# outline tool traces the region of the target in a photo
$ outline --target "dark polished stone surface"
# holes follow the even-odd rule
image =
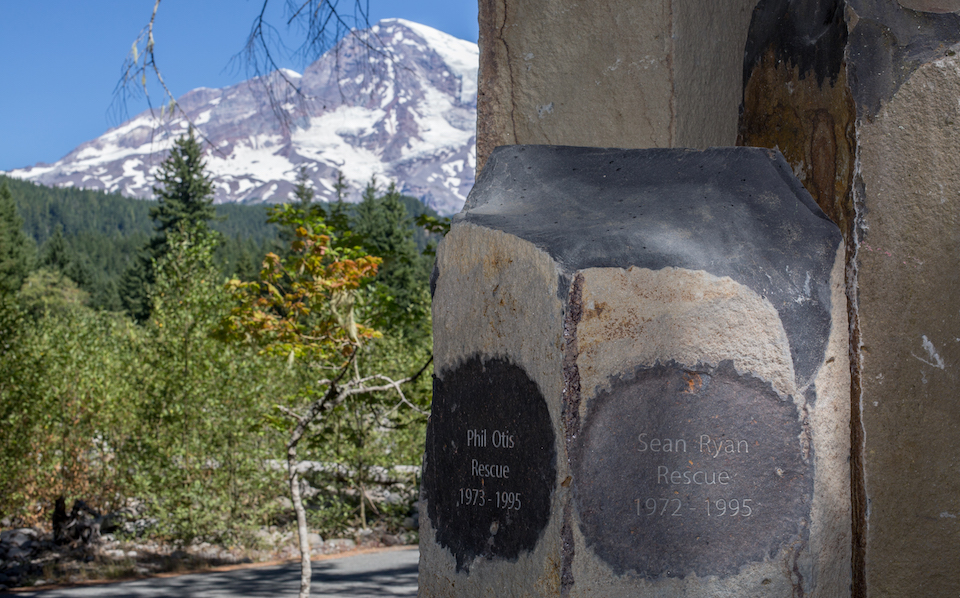
[[[822,87],[825,79],[836,79],[841,69],[848,69],[848,77],[861,118],[878,115],[883,103],[892,98],[903,83],[922,65],[946,56],[960,39],[960,13],[940,14],[916,11],[903,7],[895,0],[760,0],[755,8],[744,52],[744,83],[749,80],[752,69],[766,52],[773,52],[778,60],[798,70],[800,77],[815,76]],[[848,25],[852,14],[856,15],[854,26]]]
[[[451,372],[441,372],[443,378],[435,377],[432,415],[428,426],[423,484],[431,523],[437,532],[437,541],[456,556],[458,570],[467,570],[475,557],[513,559],[535,547],[550,516],[551,497],[556,481],[556,456],[554,432],[545,401],[537,386],[520,367],[500,359],[482,360],[475,356]]]
[[[590,547],[619,574],[628,573],[650,578],[735,574],[742,565],[772,557],[784,546],[800,547],[806,541],[813,490],[812,453],[797,410],[791,400],[781,400],[766,382],[739,375],[728,361],[715,368],[686,369],[672,365],[640,369],[595,398],[571,451],[575,498],[582,531]]]
[[[566,277],[580,269],[596,267],[686,268],[732,278],[770,301],[780,316],[789,339],[798,386],[806,386],[822,362],[831,321],[830,274],[841,238],[838,228],[821,211],[777,151],[757,148],[716,148],[700,151],[677,149],[628,150],[554,146],[502,146],[493,151],[456,222],[467,222],[512,234],[529,241],[556,259]]]

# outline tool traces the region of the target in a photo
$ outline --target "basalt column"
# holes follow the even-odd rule
[[[420,596],[843,596],[850,590],[849,371],[842,237],[775,151],[749,148],[624,150],[543,146],[511,146],[495,149],[439,251],[434,283],[435,393],[427,440],[422,496]]]
[[[629,148],[734,146],[741,89],[742,57],[755,0],[593,0],[587,3],[564,0],[479,0],[480,63],[478,97],[477,164],[480,171],[494,147],[509,144],[547,144]]]
[[[957,399],[957,364],[960,359],[960,226],[960,1],[944,0],[762,0],[754,12],[744,58],[744,90],[740,126],[740,143],[779,148],[821,207],[840,225],[847,242],[847,281],[854,375],[851,391],[854,536],[854,592],[856,596],[957,596],[960,592],[960,476],[956,448],[960,442],[960,408]]]

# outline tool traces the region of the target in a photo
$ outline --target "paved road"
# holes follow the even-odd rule
[[[231,571],[193,574],[103,585],[41,591],[19,592],[0,595],[19,598],[84,598],[93,597],[116,598],[251,598],[263,597],[276,598],[296,597],[299,589],[299,563],[286,565],[250,568]],[[313,597],[344,597],[355,598],[416,597],[419,551],[414,548],[406,549],[345,557],[314,562],[311,591]]]

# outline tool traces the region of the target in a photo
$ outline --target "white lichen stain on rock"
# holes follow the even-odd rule
[[[938,513],[959,503],[960,485],[955,458],[930,458],[956,454],[956,381],[949,372],[957,354],[955,347],[936,346],[947,370],[919,365],[927,384],[915,372],[916,363],[910,352],[926,359],[921,335],[943,346],[946,339],[960,337],[956,298],[960,293],[956,272],[960,264],[957,233],[960,216],[960,104],[960,55],[956,54],[920,66],[871,119],[863,119],[858,126],[858,150],[863,184],[864,224],[870,227],[858,256],[858,315],[862,339],[862,405],[879,404],[884,408],[863,410],[864,450],[864,482],[867,502],[865,568],[868,585],[885,588],[886,595],[907,597],[923,586],[927,595],[960,595],[960,577],[951,574],[960,560],[960,545],[953,530],[943,526]],[[911,503],[915,516],[904,519],[901,505]],[[867,243],[886,252],[863,250]]]

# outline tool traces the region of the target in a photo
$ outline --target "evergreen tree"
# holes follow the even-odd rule
[[[123,311],[118,290],[125,272],[138,262],[138,256],[157,229],[150,217],[150,209],[158,205],[157,201],[131,198],[116,194],[86,189],[49,187],[0,175],[0,186],[5,182],[13,195],[18,215],[24,220],[23,230],[28,239],[28,250],[40,245],[42,257],[50,251],[46,245],[55,234],[58,225],[62,227],[63,244],[70,262],[64,274],[89,294],[89,306],[100,310]],[[281,253],[277,225],[266,222],[266,205],[219,204],[215,206],[217,216],[209,225],[220,233],[223,241],[216,249],[215,260],[225,277],[243,272],[243,279],[253,279],[259,274],[262,256],[268,252]]]
[[[44,244],[40,252],[39,267],[62,277],[67,277],[81,289],[86,292],[89,300],[89,295],[100,291],[104,285],[102,281],[96,280],[92,272],[92,267],[87,256],[78,256],[63,235],[63,226],[58,222],[53,233]]]
[[[240,248],[237,254],[235,264],[233,270],[233,276],[241,280],[254,280],[258,277],[262,262],[258,257],[261,253],[265,254],[267,251],[251,251],[249,243],[241,244],[238,242]]]
[[[295,198],[299,201],[302,206],[305,207],[310,204],[314,197],[314,193],[313,189],[309,184],[310,180],[305,166],[302,165],[298,173],[297,184],[294,193]]]
[[[297,178],[297,182],[293,195],[291,205],[293,209],[306,218],[308,222],[315,221],[321,222],[326,220],[326,212],[320,203],[313,203],[314,192],[309,183],[309,178],[305,166],[301,166]],[[280,245],[275,252],[285,259],[290,256],[292,244],[297,238],[296,226],[286,226],[279,229],[278,238]],[[259,273],[259,266],[253,276],[242,280],[253,280]]]
[[[117,280],[112,279],[105,277],[102,274],[93,279],[91,286],[91,295],[89,301],[89,305],[95,309],[109,311],[122,311],[122,306],[117,288],[118,284]]]
[[[6,183],[0,184],[0,298],[14,294],[19,290],[30,270],[32,259],[32,247],[22,228],[23,222],[17,212],[13,197]]]
[[[202,159],[202,149],[191,128],[186,136],[176,140],[170,154],[160,167],[157,177],[158,186],[153,189],[158,199],[158,205],[150,209],[150,217],[155,221],[156,233],[138,257],[137,262],[125,272],[120,282],[121,301],[125,310],[138,321],[143,323],[149,316],[153,307],[149,289],[156,279],[155,264],[168,252],[168,234],[185,226],[196,227],[204,231],[208,230],[210,220],[214,218],[215,212],[213,205],[213,185],[205,170],[205,163]]]
[[[158,233],[151,241],[151,246],[159,249],[152,255],[156,260],[166,252],[167,232],[179,229],[181,222],[207,229],[209,221],[215,217],[215,210],[212,204],[213,198],[213,184],[205,170],[206,165],[202,158],[202,149],[191,128],[186,136],[175,141],[174,147],[166,160],[161,164],[157,177],[159,186],[152,188],[158,200],[158,205],[150,210],[150,215],[156,224]]]
[[[383,329],[406,329],[422,327],[430,303],[427,292],[428,272],[425,263],[413,239],[413,230],[400,194],[394,183],[390,184],[384,194],[378,197],[375,177],[368,184],[362,195],[363,199],[357,208],[354,229],[362,241],[363,247],[372,255],[384,258],[375,280],[379,288],[377,304],[376,327]]]
[[[336,193],[336,200],[338,204],[342,204],[346,192],[349,187],[342,172],[338,170],[337,173],[337,179],[333,186]],[[371,181],[375,183],[375,176]]]
[[[124,272],[119,283],[118,293],[120,297],[120,301],[124,311],[137,321],[142,323],[147,320],[152,310],[152,306],[149,291],[150,285],[154,282],[153,263],[148,252],[145,250],[140,252],[136,262]]]
[[[40,252],[40,257],[39,264],[41,267],[58,270],[65,273],[70,266],[72,261],[70,258],[65,240],[63,234],[63,229],[61,225],[57,224],[53,234],[44,244]]]
[[[342,172],[337,170],[337,179],[333,186],[336,193],[336,201],[332,203],[329,208],[330,213],[327,219],[328,223],[333,230],[340,234],[336,242],[342,245],[353,240],[350,218],[345,205],[344,198],[349,187]],[[375,182],[375,178],[372,178],[371,183]]]

